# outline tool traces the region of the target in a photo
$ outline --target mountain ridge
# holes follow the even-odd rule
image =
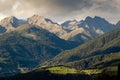
[[[68,30],[70,32],[64,35],[62,35],[62,38],[66,40],[77,41],[79,42],[81,40],[85,42],[89,40],[93,39],[99,36],[104,34],[105,33],[110,31],[118,27],[116,27],[116,26],[110,23],[103,18],[96,16],[93,18],[88,16],[85,20],[78,21],[74,20],[70,21],[67,21],[62,24],[62,26]],[[80,29],[80,28],[84,29],[81,31],[77,31],[76,30]],[[77,34],[73,36],[69,36],[72,35],[73,35],[75,31],[76,31],[76,32]],[[82,35],[79,34],[83,33],[82,34]],[[84,32],[85,30],[85,34]],[[76,37],[77,35],[77,39]],[[87,36],[89,37],[86,37]],[[83,37],[85,38],[82,38]]]
[[[45,18],[42,16],[37,15],[33,15],[33,16],[27,19],[28,23],[34,25],[36,25],[42,27],[42,28],[47,30],[51,32],[52,33],[57,34],[55,35],[59,36],[66,33],[66,31],[58,24],[54,22],[47,18]]]
[[[59,37],[66,40],[79,42],[80,43],[82,44],[99,36],[104,34],[105,33],[117,28],[118,26],[119,28],[118,23],[116,25],[114,24],[109,23],[108,21],[103,18],[96,16],[93,18],[89,16],[84,20],[76,21],[78,20],[70,20],[63,22],[65,23],[59,24],[49,19],[42,16],[40,16],[36,14],[34,14],[34,15],[28,18],[26,19],[28,20],[20,20],[13,16],[9,17],[7,17],[4,19],[0,21],[0,33],[2,34],[6,32],[12,31],[16,29],[18,27],[25,24],[29,24],[37,26],[47,30],[52,33],[53,33]]]
[[[11,17],[7,17],[3,19],[0,21],[0,25],[6,29],[6,32],[8,32],[12,31],[16,28],[22,25],[27,24],[27,21],[18,19],[14,16],[9,16]]]
[[[16,30],[6,33],[2,35],[0,35],[0,69],[1,67],[0,72],[1,70],[0,76],[8,76],[24,72],[28,71],[37,66],[43,62],[53,57],[59,53],[64,50],[73,48],[78,45],[73,42],[68,42],[62,39],[61,39],[54,34],[53,34],[48,31],[37,26],[26,24],[27,25],[23,25],[17,28],[16,29]]]
[[[71,50],[64,51],[49,61],[44,64],[48,66],[53,65],[66,65],[81,69],[91,68],[95,68],[95,65],[94,65],[96,62],[96,65],[101,63],[101,66],[101,67],[106,65],[107,65],[106,61],[107,62],[106,58],[108,59],[108,63],[110,61],[118,60],[115,62],[111,63],[113,64],[109,64],[110,65],[114,64],[115,63],[117,65],[119,64],[119,60],[120,54],[119,55],[120,49],[120,45],[119,43],[120,39],[119,34],[120,36],[120,28],[119,28],[115,30],[114,30],[111,32],[107,33],[104,35],[88,42],[75,48]],[[112,56],[113,56],[116,55],[113,59]],[[98,66],[96,67],[100,67],[100,65]],[[105,63],[106,63],[106,64],[102,64]],[[112,57],[109,57],[110,56]]]

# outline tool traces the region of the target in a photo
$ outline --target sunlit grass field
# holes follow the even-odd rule
[[[44,68],[46,70],[50,71],[50,73],[56,74],[60,74],[64,75],[69,74],[85,74],[89,75],[102,73],[102,70],[97,69],[93,69],[81,70],[77,70],[77,69],[64,66],[56,66],[52,67]],[[36,70],[36,71],[40,71],[38,70],[40,69]]]

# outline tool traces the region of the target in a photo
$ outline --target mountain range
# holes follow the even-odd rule
[[[103,18],[96,16],[94,18],[88,17],[87,16],[85,20],[77,21],[75,20],[71,21],[67,21],[62,24],[62,25],[68,32],[67,34],[63,35],[62,36],[63,39],[68,40],[81,42],[81,41],[83,42],[88,41],[97,37],[116,28],[118,27],[110,23]]]
[[[70,20],[65,22],[61,24],[56,23],[49,19],[42,16],[36,15],[34,15],[26,20],[17,19],[17,18],[13,16],[4,18],[4,19],[0,21],[0,77],[14,75],[20,73],[25,73],[32,70],[33,69],[38,66],[44,66],[63,65],[73,67],[77,69],[99,68],[101,68],[105,66],[116,66],[119,62],[119,58],[120,54],[119,51],[120,49],[119,44],[120,28],[119,30],[120,25],[120,21],[116,24],[112,24],[103,18],[96,16],[94,18],[90,17],[86,17],[86,18],[87,19],[78,21],[74,20]],[[107,64],[111,63],[111,65]]]
[[[103,18],[96,16],[94,18],[90,17],[86,17],[86,18],[87,19],[78,21],[76,20],[70,20],[65,22],[61,24],[59,24],[47,18],[45,18],[42,16],[36,15],[31,16],[33,17],[27,18],[27,20],[20,20],[13,16],[9,17],[7,17],[4,19],[0,21],[0,34],[2,34],[6,32],[9,32],[14,30],[18,27],[20,27],[20,26],[25,24],[29,24],[41,27],[41,28],[45,29],[61,38],[67,40],[71,41],[75,41],[81,43],[81,44],[85,42],[95,38],[105,33],[117,28],[118,26],[119,28],[120,22],[116,23],[118,24],[112,24],[107,21]]]

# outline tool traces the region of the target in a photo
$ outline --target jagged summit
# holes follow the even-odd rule
[[[94,18],[103,19],[105,18],[103,18],[98,16],[94,16]]]
[[[27,21],[23,20],[20,20],[14,16],[9,16],[11,17],[7,17],[3,19],[0,21],[0,25],[5,28],[7,32],[12,31],[16,28],[22,25],[27,24]]]
[[[35,14],[31,17],[43,17],[44,19],[44,17],[37,14]]]
[[[89,20],[94,19],[92,17],[88,16],[84,19],[87,20]]]
[[[54,22],[49,19],[42,16],[40,16],[36,14],[33,15],[33,16],[27,19],[29,24],[31,24],[36,25],[34,24],[38,25],[42,24],[51,23],[55,24],[55,22]]]
[[[90,17],[92,16],[88,16],[84,19],[86,20],[87,19],[105,19],[99,16],[98,16]]]
[[[18,19],[14,16],[9,16],[11,17],[7,17],[1,20],[0,23],[2,24],[13,23],[17,21]]]
[[[68,27],[66,25],[74,24],[78,22],[77,20],[69,20],[65,22],[60,25],[64,26]]]
[[[44,17],[37,14],[34,14],[34,15],[28,18],[26,22],[25,20],[20,20],[15,17],[16,16],[11,16],[3,19],[0,23],[1,27],[1,32],[12,31],[16,28],[22,25],[27,24],[34,25],[42,28],[47,30],[52,33],[53,33],[63,39],[68,40],[77,41],[79,41],[77,42],[82,41],[81,39],[83,39],[84,42],[84,39],[88,41],[90,39],[92,39],[99,36],[116,28],[116,26],[120,26],[119,25],[119,21],[118,24],[114,25],[110,23],[106,20],[105,19],[98,16],[92,17],[89,16],[85,18],[86,19],[81,21],[73,20],[69,20],[65,22],[60,25],[47,18]]]
[[[102,20],[107,22],[104,18],[97,16],[91,17],[89,16],[85,18],[86,19],[81,21],[90,21],[99,20],[103,21]]]
[[[76,29],[77,27],[78,29],[78,24],[80,24],[80,22],[76,20],[69,20],[61,24],[61,25],[68,33]]]
[[[49,19],[42,16],[37,15],[33,15],[33,16],[27,19],[28,23],[34,25],[38,26],[51,32],[59,36],[65,33],[67,32],[63,29],[62,28],[59,24],[56,23]]]
[[[39,20],[44,20],[46,19],[42,16],[36,15],[36,14],[31,17],[27,19],[29,20],[27,21],[31,20],[35,20],[41,19]],[[37,22],[38,21],[36,21],[36,22]]]
[[[4,19],[10,21],[18,20],[15,16],[11,16],[6,18]]]
[[[86,20],[76,21],[67,21],[62,24],[63,28],[69,32],[61,37],[63,38],[63,39],[75,41],[83,41],[87,40],[87,41],[94,38],[99,36],[116,28],[115,27],[114,25],[110,23],[106,20],[103,18],[96,16],[92,18],[92,17],[89,16],[84,19]]]

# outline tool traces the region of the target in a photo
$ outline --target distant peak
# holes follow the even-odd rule
[[[32,16],[39,16],[41,15],[35,14]]]
[[[38,14],[34,14],[33,16],[40,16]]]
[[[97,16],[95,16],[94,19],[104,19],[104,18]]]
[[[7,17],[1,20],[1,22],[13,22],[19,20],[14,16],[9,16],[11,17]]]
[[[89,16],[84,19],[86,20],[94,19],[91,17]]]
[[[10,16],[9,19],[10,21],[17,20],[19,20],[14,16]]]
[[[17,18],[15,16],[11,16],[8,18]]]
[[[7,17],[1,20],[0,23],[2,26],[7,27],[14,27],[15,28],[24,24],[27,24],[27,21],[23,20],[20,20],[14,16],[9,16],[11,17]]]
[[[7,17],[4,19],[10,19],[8,20],[16,19],[18,19],[14,16],[9,16],[11,17]]]
[[[85,21],[96,20],[102,20],[107,21],[105,19],[98,16],[94,16],[94,18],[93,18],[89,16],[87,17],[86,17]]]
[[[31,18],[42,19],[46,19],[44,17],[36,14],[34,14]]]
[[[5,17],[8,19],[18,19],[14,16],[9,16],[11,17]]]
[[[77,23],[79,21],[75,20],[69,20],[64,23]]]
[[[78,23],[78,21],[76,20],[69,20],[65,22],[60,25],[65,26]]]
[[[103,21],[109,23],[107,20],[101,17],[97,16],[95,16],[94,19],[95,20],[99,21]]]
[[[93,18],[100,18],[102,17],[96,16]]]
[[[78,21],[74,19],[75,20],[69,20],[69,22],[78,22]]]
[[[28,23],[31,24],[36,25],[45,24],[49,22],[53,24],[58,24],[56,23],[55,23],[49,19],[42,16],[40,16],[36,14],[33,15],[33,16],[27,19]]]

